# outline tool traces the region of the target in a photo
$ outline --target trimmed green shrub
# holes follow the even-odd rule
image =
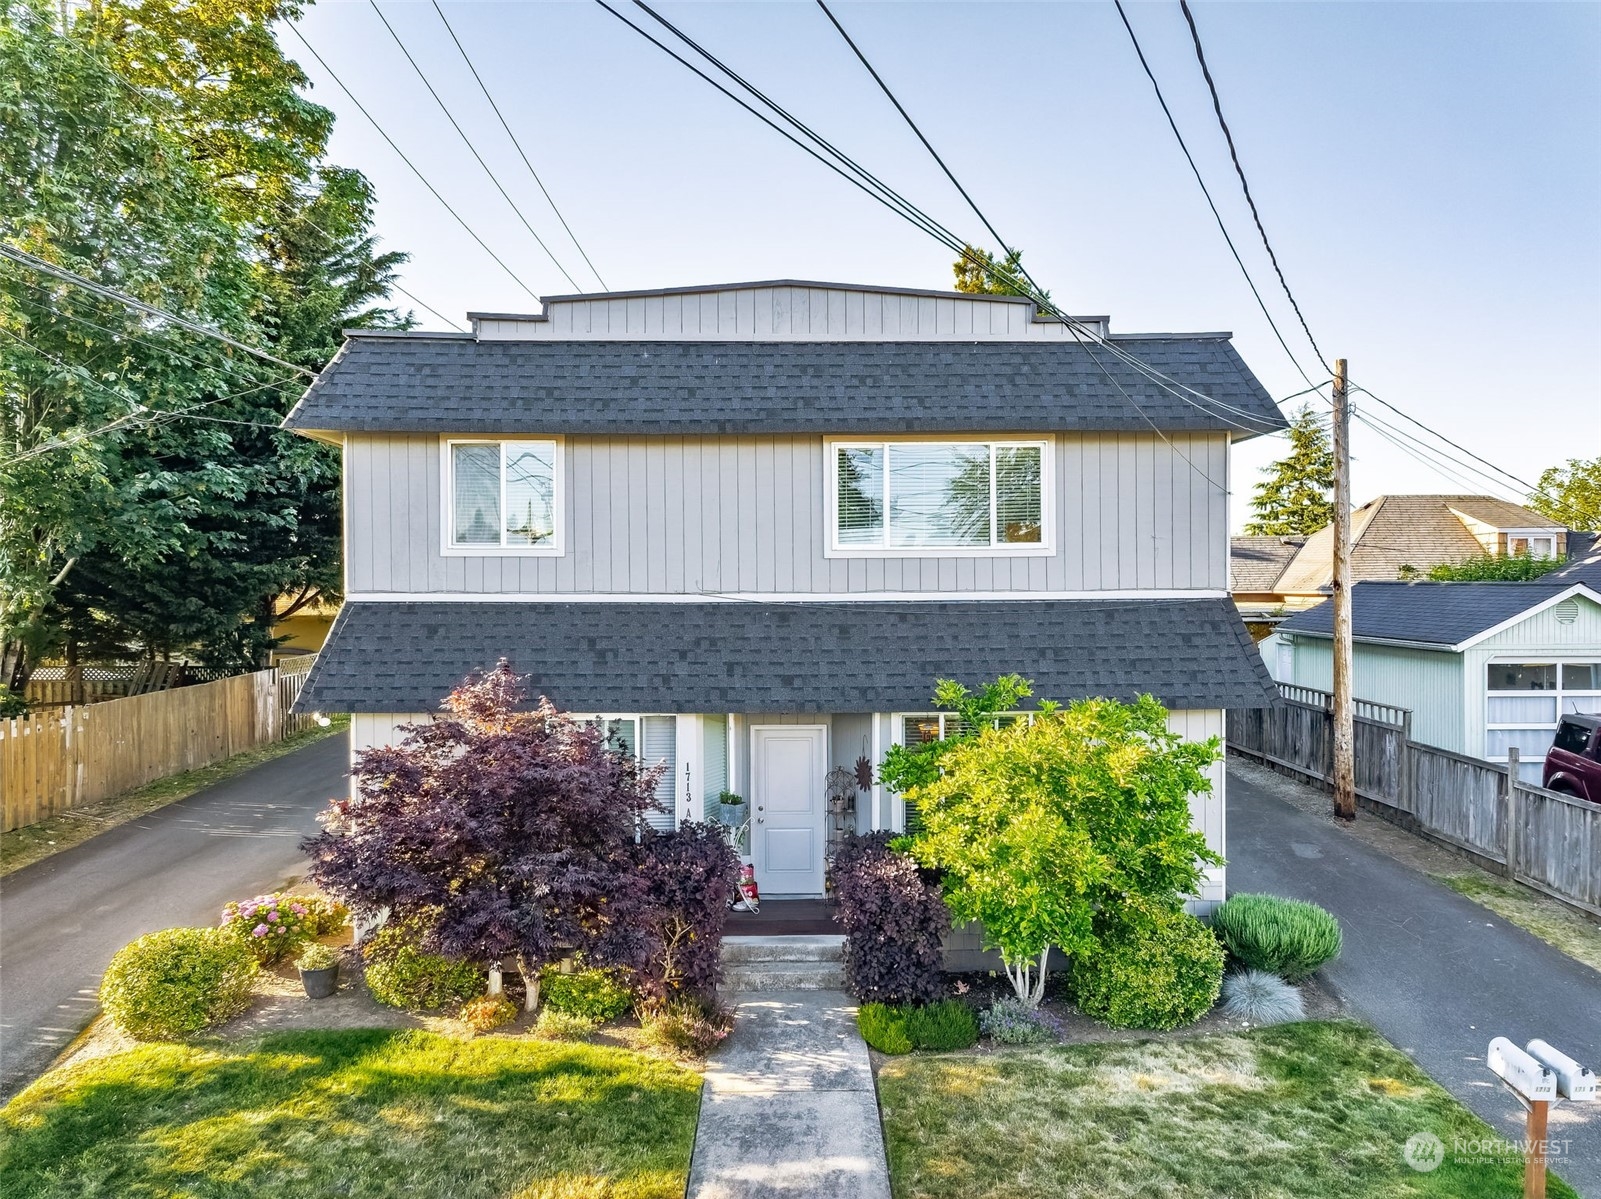
[[[997,1000],[980,1015],[980,1030],[999,1044],[1012,1045],[1031,1045],[1052,1043],[1060,1039],[1063,1027],[1056,1017],[1013,996]]]
[[[907,1033],[917,1049],[924,1050],[946,1051],[965,1049],[976,1043],[979,1033],[977,1018],[969,1006],[958,999],[948,999],[940,1002],[906,1009],[905,1024]]]
[[[634,1002],[632,992],[613,970],[587,969],[565,974],[548,967],[540,975],[540,1001],[543,1006],[565,1014],[586,1017],[601,1023],[616,1019],[630,1010]]]
[[[598,1026],[598,1021],[589,1017],[571,1015],[567,1013],[545,1008],[539,1014],[534,1027],[535,1035],[545,1039],[569,1041],[585,1040]]]
[[[1337,919],[1330,913],[1316,904],[1265,894],[1242,894],[1231,897],[1214,912],[1211,927],[1225,949],[1245,966],[1279,975],[1292,983],[1302,981],[1341,952],[1342,936]]]
[[[703,1057],[732,1032],[733,1013],[717,1003],[689,997],[670,1001],[646,1013],[642,1023],[646,1043],[680,1056]]]
[[[414,932],[403,925],[389,924],[379,930],[363,949],[367,961],[365,978],[368,989],[379,1003],[409,1011],[426,1012],[454,1008],[482,993],[485,981],[482,972],[472,963],[424,952],[415,945]]]
[[[867,1003],[858,1008],[858,1026],[865,1043],[879,1052],[891,1055],[907,1054],[913,1050],[914,1044],[908,1031],[905,1010],[901,1006],[873,1003]]]
[[[1100,948],[1074,960],[1073,981],[1078,1005],[1085,1014],[1112,1027],[1164,1030],[1191,1023],[1209,1011],[1218,996],[1223,974],[1223,952],[1216,938],[1206,926],[1188,913],[1154,910],[1138,922],[1116,926],[1103,936]]]
[[[858,1026],[864,1039],[871,1047],[887,1054],[904,1054],[914,1049],[944,1051],[964,1049],[976,1043],[979,1032],[978,1019],[966,1004],[955,998],[924,1005],[903,1005],[865,1004],[858,1010]]]
[[[107,968],[101,984],[100,1002],[118,1029],[139,1040],[178,1040],[238,1014],[249,1006],[252,983],[260,967],[246,942],[225,929],[173,928],[145,935],[121,949]]]
[[[517,1018],[518,1008],[503,994],[491,995],[487,994],[468,1002],[461,1008],[460,1019],[476,1033],[488,1033],[511,1023]]]

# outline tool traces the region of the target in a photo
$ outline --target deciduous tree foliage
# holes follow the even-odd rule
[[[193,653],[218,665],[257,665],[269,646],[272,618],[338,584],[338,460],[329,449],[275,430],[305,379],[7,261],[0,268],[0,635],[7,645],[7,677],[19,678],[23,644],[34,653]],[[407,323],[380,302],[403,255],[378,253],[370,234],[372,196],[364,178],[322,161],[332,115],[303,96],[304,76],[277,48],[270,26],[300,6],[259,0],[113,0],[61,14],[36,0],[25,0],[0,15],[0,239],[63,267],[316,369],[336,350],[339,326]]]
[[[1529,506],[1574,530],[1596,532],[1601,530],[1601,456],[1587,460],[1574,458],[1545,470],[1538,480],[1538,492],[1529,497]]]
[[[527,987],[528,1007],[537,1006],[539,968],[579,953],[596,966],[645,967],[652,947],[649,887],[637,863],[636,831],[640,817],[653,806],[659,770],[639,770],[631,756],[606,749],[600,729],[560,714],[546,699],[523,711],[528,692],[504,660],[488,673],[471,676],[448,697],[434,721],[409,727],[399,745],[366,750],[356,760],[357,797],[334,801],[322,819],[325,831],[305,842],[314,882],[358,913],[371,917],[383,912],[427,930],[421,943],[427,951],[486,962],[514,959]]]
[[[918,862],[943,872],[944,897],[956,922],[982,921],[988,946],[999,949],[1020,1000],[1037,1005],[1043,994],[1049,952],[1053,946],[1070,956],[1092,953],[1097,945],[1097,914],[1115,910],[1131,913],[1179,910],[1185,896],[1199,893],[1203,865],[1222,861],[1191,826],[1189,796],[1211,790],[1205,771],[1218,757],[1218,742],[1190,743],[1168,729],[1166,709],[1148,695],[1130,705],[1107,699],[1087,699],[982,733],[948,748],[938,758],[937,777],[913,787],[908,796],[920,806],[923,827],[908,844]]]
[[[1290,449],[1287,455],[1263,470],[1270,477],[1254,486],[1251,504],[1253,516],[1245,527],[1246,534],[1281,536],[1313,534],[1332,521],[1335,462],[1328,428],[1309,405],[1305,405],[1292,418],[1289,430]]]

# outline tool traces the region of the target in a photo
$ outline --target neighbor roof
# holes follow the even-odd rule
[[[1490,497],[1463,495],[1386,495],[1377,498],[1352,511],[1352,576],[1359,580],[1397,580],[1403,565],[1423,571],[1443,563],[1458,563],[1485,554],[1485,548],[1452,509],[1467,512],[1509,511],[1534,517],[1535,513]],[[1280,593],[1313,594],[1328,587],[1332,571],[1332,526],[1327,526],[1308,537],[1306,544],[1279,580],[1276,589]],[[1520,522],[1497,527],[1533,527]]]
[[[1458,648],[1474,638],[1574,589],[1574,583],[1549,583],[1543,580],[1526,582],[1360,582],[1352,588],[1352,632],[1356,639],[1412,642]],[[1332,602],[1326,602],[1290,617],[1278,626],[1278,632],[1332,635]],[[1601,594],[1588,592],[1590,598],[1601,602]]]
[[[1568,560],[1566,565],[1542,577],[1541,581],[1558,582],[1584,582],[1594,589],[1601,590],[1601,534],[1590,532],[1569,532],[1568,537]]]
[[[1286,427],[1275,404],[1224,336],[1198,335],[1139,340],[1138,359],[1216,402],[1216,407],[1169,389],[1103,350],[1060,342],[765,342],[516,340],[352,336],[289,414],[284,427],[308,431],[477,432],[534,431],[556,434],[1007,432],[1234,429],[1251,435]]]
[[[504,658],[530,678],[530,688],[568,710],[614,712],[791,713],[927,711],[935,679],[952,677],[974,686],[1013,668],[1034,680],[1036,697],[1063,701],[1095,695],[1126,699],[1149,691],[1174,710],[1271,706],[1278,696],[1233,604],[1221,599],[1156,601],[643,602],[349,602],[340,613],[297,701],[296,711],[431,712],[465,674]]]
[[[1306,541],[1305,536],[1247,535],[1230,537],[1230,591],[1238,593],[1266,593],[1275,591],[1275,584],[1286,567]]]
[[[1497,529],[1561,530],[1566,527],[1563,523],[1525,506],[1490,496],[1471,495],[1467,496],[1438,496],[1450,507],[1477,521]]]

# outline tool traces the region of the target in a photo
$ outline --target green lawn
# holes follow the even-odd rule
[[[662,1059],[620,1049],[489,1037],[466,1041],[415,1031],[358,1030],[283,1034],[236,1046],[152,1045],[53,1072],[0,1108],[0,1171],[6,1194],[42,1199],[58,1197],[386,1197],[403,1195],[535,1199],[676,1199],[684,1193],[699,1104],[699,1075]]]
[[[1353,1022],[1301,1023],[1245,1033],[1176,1040],[1009,1050],[989,1056],[949,1055],[898,1059],[882,1067],[878,1083],[896,1199],[995,1199],[1024,1195],[1104,1199],[1364,1199],[1369,1196],[1495,1199],[1521,1194],[1521,1161],[1472,1166],[1451,1160],[1454,1138],[1472,1141],[1491,1135],[1488,1128],[1375,1033]],[[1404,1142],[1418,1132],[1432,1132],[1445,1144],[1446,1161],[1431,1173],[1417,1173],[1402,1160]],[[1551,1199],[1575,1195],[1553,1177]]]

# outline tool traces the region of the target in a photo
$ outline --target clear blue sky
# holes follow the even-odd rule
[[[1348,357],[1353,379],[1524,479],[1566,457],[1601,453],[1601,3],[1199,3],[1193,5],[1222,101],[1279,259],[1326,354]],[[1306,386],[1269,331],[1204,204],[1110,3],[839,3],[834,10],[1056,302],[1084,314],[1110,314],[1114,332],[1231,330],[1245,359],[1278,397]],[[785,277],[946,288],[951,254],[826,170],[590,3],[450,3],[447,13],[555,198],[611,289]],[[950,227],[982,242],[981,228],[813,3],[665,4],[668,17]],[[367,3],[343,0],[312,7],[300,28],[418,166],[536,294],[571,292],[440,114]],[[536,304],[464,233],[288,33],[282,43],[314,79],[313,97],[339,114],[331,153],[374,181],[383,244],[412,254],[401,282],[443,312],[532,310]],[[1316,369],[1249,221],[1177,2],[1130,3],[1130,17],[1237,242],[1294,351]],[[540,234],[587,291],[597,286],[517,158],[428,3],[401,2],[383,9]],[[1355,496],[1464,490],[1359,426],[1355,438]],[[1263,438],[1236,453],[1236,525],[1257,470],[1283,443]]]

